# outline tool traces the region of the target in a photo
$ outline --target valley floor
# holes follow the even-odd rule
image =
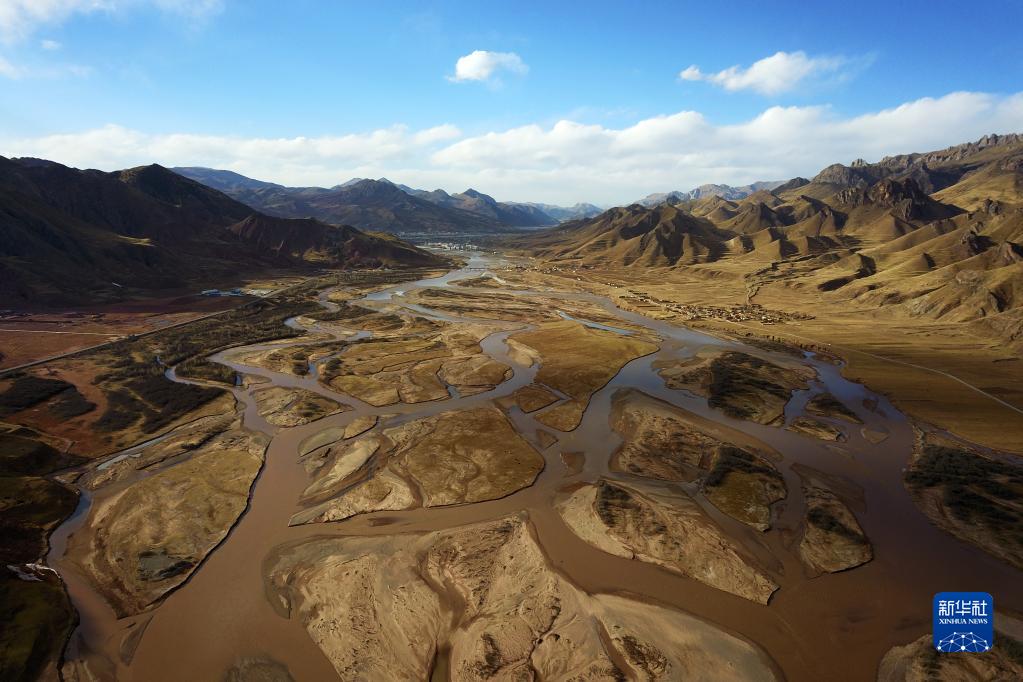
[[[49,517],[30,504],[12,506],[47,545],[5,549],[23,577],[6,579],[4,604],[33,603],[17,620],[20,647],[34,639],[52,647],[62,628],[32,589],[65,587],[78,616],[60,664],[49,659],[42,677],[74,680],[539,679],[836,679],[999,679],[1023,677],[1023,596],[1016,588],[1023,577],[1023,476],[1015,454],[1023,440],[1021,369],[1006,351],[954,328],[912,327],[762,290],[751,307],[735,282],[684,281],[632,270],[558,270],[526,260],[476,253],[455,272],[419,274],[416,281],[315,282],[258,312],[236,314],[114,353],[67,362],[0,385],[0,406],[14,427],[2,436],[50,457],[50,468],[4,474],[22,500],[54,497]],[[999,643],[988,655],[934,659],[926,645],[933,593],[966,584],[995,594]],[[88,371],[116,389],[92,392],[80,377]],[[170,406],[175,419],[161,419],[158,405]]]
[[[90,306],[70,306],[45,310],[33,309],[0,310],[0,371],[57,357],[114,341],[179,325],[222,312],[256,300],[256,295],[203,296],[193,291],[181,290],[169,295]],[[264,295],[291,286],[306,278],[293,275],[266,276],[242,284],[244,290]]]
[[[1007,344],[996,331],[977,323],[942,323],[831,299],[815,291],[779,286],[762,286],[751,299],[759,308],[750,308],[743,271],[702,273],[699,267],[677,270],[556,266],[527,262],[510,278],[530,282],[551,282],[608,296],[625,309],[725,336],[782,340],[808,350],[829,354],[844,361],[843,374],[891,398],[903,411],[938,428],[946,429],[985,446],[1023,453],[1023,362],[1018,345]]]

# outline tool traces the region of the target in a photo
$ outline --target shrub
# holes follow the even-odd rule
[[[24,374],[16,377],[7,390],[0,394],[0,416],[6,416],[28,408],[40,403],[69,388],[73,388],[72,384],[59,379],[45,378],[29,374]]]
[[[62,419],[69,419],[86,414],[92,411],[96,408],[95,404],[87,400],[76,388],[72,387],[60,393],[54,401],[49,407],[50,412],[55,416]]]

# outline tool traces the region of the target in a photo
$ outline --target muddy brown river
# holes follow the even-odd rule
[[[375,407],[322,386],[313,372],[305,378],[232,363],[221,352],[212,359],[271,382],[232,391],[245,406],[244,425],[273,437],[245,512],[228,535],[186,582],[148,613],[120,619],[65,554],[70,534],[84,531],[93,498],[84,493],[77,512],[53,536],[49,562],[62,576],[81,619],[64,656],[94,678],[139,681],[219,680],[238,661],[270,659],[284,665],[295,680],[336,680],[336,672],[296,617],[288,618],[266,586],[267,566],[283,547],[312,538],[418,533],[527,513],[552,567],[585,591],[617,593],[681,610],[758,645],[779,677],[794,680],[874,680],[879,660],[893,646],[909,642],[930,631],[931,596],[946,589],[993,592],[1000,609],[1023,611],[1020,572],[938,529],[913,505],[901,478],[914,444],[912,425],[887,399],[843,378],[840,367],[808,354],[800,361],[818,372],[810,390],[793,394],[785,413],[788,420],[798,417],[812,393],[827,391],[843,400],[871,430],[889,434],[875,445],[854,429],[839,447],[780,428],[728,418],[700,396],[667,388],[652,366],[656,361],[689,356],[708,346],[735,349],[767,359],[783,356],[630,313],[595,295],[543,292],[543,296],[588,301],[624,323],[620,330],[602,320],[598,327],[625,334],[632,325],[646,328],[661,339],[658,352],[629,362],[606,386],[594,394],[581,424],[543,452],[547,465],[533,485],[502,499],[468,505],[361,514],[345,521],[288,527],[310,478],[298,460],[298,445],[311,435],[367,415],[381,416],[377,430],[426,415],[489,404],[531,382],[538,367],[525,367],[510,357],[506,337],[530,326],[516,322],[482,340],[483,352],[514,369],[514,376],[487,393],[426,403]],[[552,506],[566,488],[601,477],[628,481],[631,475],[608,471],[609,458],[621,441],[609,425],[612,396],[622,388],[634,388],[763,441],[783,455],[776,464],[788,487],[788,498],[774,506],[771,529],[761,533],[722,513],[686,484],[652,483],[686,489],[711,517],[780,587],[766,607],[649,564],[609,555],[579,539]],[[874,560],[850,570],[807,579],[797,550],[803,513],[801,467],[809,467],[845,481],[861,501],[852,509],[873,546]],[[270,385],[302,387],[347,403],[355,409],[294,428],[271,427],[257,412],[250,391]],[[494,261],[491,256],[473,255],[467,267],[439,277],[401,284],[366,296],[358,302],[368,307],[396,305],[409,292],[475,276]],[[513,407],[507,414],[522,435],[535,444],[538,421]],[[410,304],[405,312],[452,322],[466,319]],[[566,464],[561,453],[583,453],[582,468],[575,473]],[[447,666],[440,660],[431,678],[445,679]],[[529,298],[535,292],[508,290],[501,292]],[[349,339],[367,337],[364,331],[351,328]],[[117,456],[132,456],[137,447]]]

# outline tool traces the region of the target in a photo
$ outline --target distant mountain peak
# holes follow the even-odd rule
[[[17,157],[10,160],[20,165],[28,167],[62,166],[59,163],[52,161],[35,157]]]
[[[117,171],[79,170],[44,160],[9,161],[0,157],[0,260],[5,266],[14,258],[19,268],[0,267],[0,300],[32,304],[107,301],[169,289],[194,288],[272,267],[364,267],[442,264],[435,256],[394,238],[364,233],[352,227],[339,227],[312,220],[289,220],[263,215],[242,202],[186,174],[258,193],[277,186],[245,178],[235,173],[193,167],[176,172],[156,163]]]
[[[786,183],[783,181],[758,181],[745,186],[735,187],[728,185],[707,183],[688,191],[676,190],[664,193],[658,193],[650,194],[636,202],[640,205],[650,207],[663,203],[676,204],[692,200],[713,196],[718,196],[731,200],[741,199],[761,190],[770,191]]]
[[[442,189],[427,191],[396,183],[388,178],[353,178],[330,188],[314,187],[289,187],[247,178],[234,172],[197,167],[181,167],[174,170],[181,175],[223,192],[255,209],[282,217],[302,217],[313,216],[330,223],[350,223],[360,228],[402,232],[488,232],[510,227],[531,227],[552,225],[561,220],[598,214],[601,210],[589,204],[579,204],[571,208],[540,204],[501,202],[472,187],[459,194],[450,194]]]
[[[171,175],[178,177],[183,177],[178,174],[159,164],[151,164],[133,167],[117,171],[117,173],[121,178],[125,178],[135,176],[146,177],[167,177]]]
[[[191,167],[174,167],[169,169],[173,172],[217,190],[230,194],[232,190],[245,189],[251,190],[278,187],[278,184],[251,179],[235,171],[215,169],[195,166]]]

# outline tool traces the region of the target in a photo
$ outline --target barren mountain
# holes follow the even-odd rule
[[[601,208],[592,204],[581,202],[569,207],[543,203],[527,202],[522,204],[518,204],[514,202],[509,202],[510,205],[517,206],[526,206],[538,209],[548,215],[555,221],[565,221],[592,217],[598,215],[604,211]]]
[[[331,267],[376,267],[427,266],[436,265],[438,260],[434,255],[413,246],[390,234],[365,232],[349,226],[333,226],[314,219],[291,219],[252,214],[244,220],[229,226],[228,230],[261,250],[275,253],[284,261],[299,260]]]
[[[922,190],[928,193],[937,192],[956,184],[982,169],[1014,161],[1017,166],[1023,151],[1023,134],[1006,135],[988,135],[975,142],[956,145],[943,150],[925,153],[916,153],[887,157],[876,163],[871,163],[858,159],[848,166],[836,164],[827,167],[812,179],[812,184],[829,188],[866,187],[886,178],[902,179],[912,178]]]
[[[635,202],[643,206],[651,207],[664,203],[676,204],[687,201],[711,197],[720,197],[731,200],[741,199],[761,190],[771,190],[783,184],[785,181],[758,181],[745,186],[734,187],[729,185],[719,184],[705,184],[688,191],[672,191],[664,193],[653,193]]]
[[[497,202],[491,197],[471,189],[461,194],[449,194],[440,189],[430,192],[396,184],[384,178],[377,180],[357,178],[330,188],[314,187],[290,187],[254,180],[232,172],[198,167],[182,167],[173,169],[182,175],[221,191],[256,210],[279,217],[302,218],[312,217],[328,223],[352,225],[361,229],[378,230],[401,234],[473,234],[504,231],[517,226],[549,225],[557,222],[540,211]]]
[[[355,183],[326,190],[304,190],[304,196],[294,198],[294,204],[290,206],[284,203],[266,207],[268,212],[286,217],[315,217],[326,222],[352,225],[364,229],[381,230],[396,233],[476,233],[501,231],[508,227],[499,220],[457,208],[441,206],[409,194],[387,180],[362,180]],[[279,191],[272,196],[279,196]]]
[[[238,278],[241,269],[316,265],[345,266],[355,263],[410,264],[421,265],[436,258],[409,245],[389,239],[365,235],[352,228],[335,228],[312,222],[296,223],[285,228],[283,220],[268,230],[268,220],[245,205],[213,189],[154,164],[111,173],[92,170],[79,170],[41,159],[0,159],[0,292],[6,302],[24,304],[120,299],[152,291]]]
[[[550,226],[566,220],[593,217],[603,210],[592,204],[578,203],[571,207],[529,202],[501,202],[488,195],[473,189],[453,194],[440,189],[429,191],[382,179],[354,178],[331,188],[311,187],[290,187],[249,178],[234,172],[200,167],[177,167],[174,171],[222,192],[258,210],[283,217],[317,217],[328,222],[336,222],[339,215],[357,218],[347,221],[360,227],[385,229],[394,232],[480,232],[497,228]],[[395,187],[416,200],[422,200],[440,208],[435,210],[425,209],[419,201],[408,202],[405,198],[388,191],[388,186]],[[395,217],[406,222],[402,223],[375,209],[386,208],[388,201],[393,202]],[[362,189],[352,194],[357,185]]]
[[[936,152],[889,157],[879,162],[829,166],[809,182],[799,177],[771,191],[760,189],[736,200],[717,195],[651,207],[637,205],[612,209],[592,219],[577,221],[518,240],[514,243],[540,257],[578,266],[627,266],[635,264],[685,270],[688,275],[712,280],[724,277],[742,277],[751,297],[769,287],[776,299],[784,291],[814,293],[826,300],[848,300],[869,309],[893,309],[904,315],[948,322],[979,322],[1013,343],[1023,338],[1023,135],[991,136]]]
[[[424,199],[439,206],[457,209],[496,220],[508,226],[531,227],[552,225],[559,222],[539,208],[526,204],[518,204],[498,202],[492,197],[470,188],[461,193],[450,194],[441,189],[431,191],[419,190],[399,184],[401,189],[413,196]]]
[[[175,167],[170,169],[174,172],[212,188],[228,194],[249,190],[272,189],[270,188],[283,189],[283,185],[253,179],[232,171],[207,168],[203,167]]]
[[[666,204],[650,209],[635,205],[612,209],[590,220],[573,221],[534,237],[524,238],[521,243],[530,245],[542,258],[593,260],[599,261],[610,260],[626,265],[664,266],[717,260],[724,248],[724,243],[732,234],[715,227],[710,221]]]

